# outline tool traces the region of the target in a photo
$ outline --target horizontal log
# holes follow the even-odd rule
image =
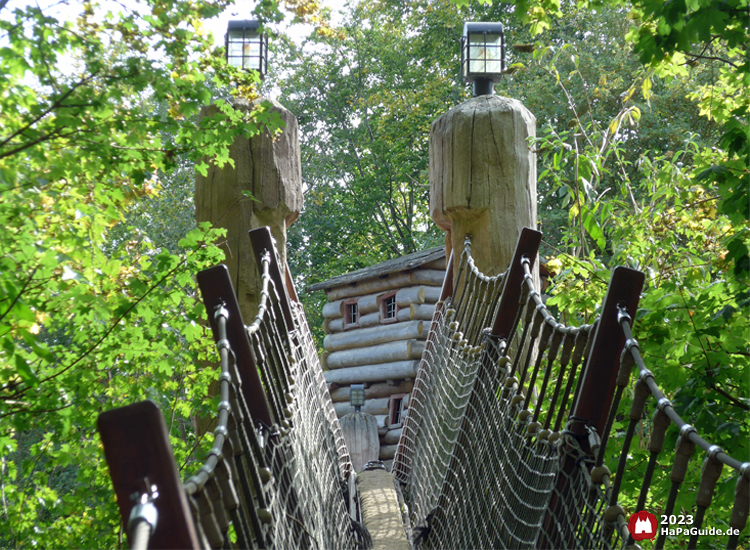
[[[433,269],[418,269],[411,272],[404,272],[394,273],[382,278],[370,279],[347,285],[333,288],[326,290],[327,299],[332,302],[337,300],[375,293],[379,293],[408,286],[419,285],[425,285],[441,287],[446,271]]]
[[[404,322],[410,320],[432,320],[435,309],[435,304],[416,304],[414,303],[409,306],[399,309],[397,316],[399,321]]]
[[[380,324],[380,312],[379,311],[360,316],[358,323],[358,327],[351,327],[346,330],[356,330],[360,328],[375,326]],[[323,327],[326,334],[331,334],[344,331],[344,318],[336,319],[325,320]]]
[[[398,445],[380,445],[379,460],[393,459],[395,455]]]
[[[410,284],[410,274],[401,272],[392,274],[384,278],[371,279],[344,286],[332,288],[326,291],[327,298],[331,301],[363,295],[391,290],[395,288],[399,288]]]
[[[385,424],[388,417],[387,413],[386,415],[375,415],[376,421],[377,421],[378,431],[379,435],[384,435],[388,430],[387,426]]]
[[[366,314],[361,316],[358,322],[360,328],[364,328],[381,325],[380,314],[380,310],[374,312]],[[353,328],[349,330],[357,330]]]
[[[371,294],[359,297],[357,300],[358,308],[360,314],[363,314],[375,312],[379,312],[379,296],[384,293],[377,293],[375,294]]]
[[[423,268],[436,269],[446,271],[447,261],[445,255],[441,258],[433,261],[422,265]]]
[[[402,432],[402,428],[398,428],[396,429],[390,430],[384,435],[382,439],[382,443],[388,445],[397,445],[400,439]]]
[[[434,303],[439,302],[442,291],[442,287],[427,286],[425,289],[425,303]]]
[[[410,392],[413,388],[413,381],[401,381],[400,383],[392,385],[384,382],[371,385],[365,389],[365,399],[388,397],[395,394]],[[350,398],[350,386],[342,386],[330,392],[331,397],[334,402],[348,402]]]
[[[394,323],[330,334],[325,337],[323,343],[325,350],[333,352],[346,349],[359,348],[403,340],[426,338],[429,328],[429,323],[418,320],[401,323]]]
[[[376,293],[362,295],[356,294],[346,298],[349,299],[356,299],[357,304],[360,315],[379,311],[380,307],[379,297],[385,292],[374,292]],[[325,303],[322,312],[324,318],[329,319],[339,319],[344,317],[344,310],[343,305],[346,299],[337,299]]]
[[[326,371],[324,377],[328,383],[341,384],[347,384],[348,385],[357,383],[380,382],[388,380],[411,379],[415,379],[419,362],[418,360],[408,360],[389,363],[359,366]]]
[[[343,318],[343,300],[339,300],[331,302],[326,302],[323,307],[322,314],[325,319],[332,319]]]
[[[412,320],[424,320],[431,321],[434,313],[435,303],[405,303],[405,305],[400,305],[397,315],[397,319],[402,322]],[[358,327],[352,327],[346,330],[349,331],[381,325],[381,315],[379,310],[361,316],[358,322]],[[341,332],[345,330],[343,317],[336,319],[325,319],[323,325],[324,333],[331,334]],[[410,287],[423,289],[431,287]]]
[[[330,352],[325,357],[325,368],[330,369],[336,369],[368,365],[373,365],[413,359],[420,359],[425,347],[423,342],[415,340],[405,340],[373,346]],[[384,380],[398,378],[389,377]]]
[[[419,286],[415,286],[399,289],[396,295],[397,304],[401,307],[406,307],[413,303],[417,304],[428,303],[433,304],[439,301],[442,288],[434,286],[421,285]]]
[[[423,284],[422,286],[417,286],[402,288],[397,291],[396,298],[397,305],[401,307],[407,307],[412,303],[424,303],[425,301],[426,288]]]
[[[371,415],[387,415],[389,412],[389,404],[390,398],[378,398],[376,399],[366,399],[363,408],[362,406],[360,411]],[[341,418],[345,415],[350,414],[355,412],[354,408],[347,402],[341,402],[333,404],[337,417]]]
[[[445,276],[445,270],[423,269],[417,269],[411,273],[410,282],[413,284],[421,284],[441,287]]]

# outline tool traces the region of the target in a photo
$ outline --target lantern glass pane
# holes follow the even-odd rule
[[[502,73],[502,35],[493,33],[469,33],[468,73],[491,74]]]
[[[229,42],[229,51],[228,53],[230,57],[241,57],[242,51],[243,46],[241,42]]]
[[[352,406],[359,407],[364,406],[365,400],[365,392],[364,385],[359,384],[355,384],[350,387],[350,403]]]
[[[258,41],[251,41],[249,42],[245,42],[244,47],[244,57],[253,57],[257,58],[260,54],[260,45]]]
[[[487,45],[491,45],[496,47],[499,49],[502,43],[502,35],[493,33],[488,33],[484,36],[486,36],[486,41]]]

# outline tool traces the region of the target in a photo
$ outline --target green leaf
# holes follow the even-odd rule
[[[601,226],[593,213],[587,211],[583,215],[583,224],[586,231],[589,235],[596,243],[600,250],[604,250],[606,246],[606,241]]]
[[[28,363],[19,353],[15,355],[16,372],[26,384],[32,387],[36,387],[39,383],[39,379],[37,377],[32,371]]]

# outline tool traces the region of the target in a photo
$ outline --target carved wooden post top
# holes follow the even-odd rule
[[[518,100],[493,95],[472,98],[452,109],[434,121],[431,128],[429,149],[430,201],[431,216],[437,225],[449,233],[447,247],[456,249],[454,264],[458,263],[466,234],[471,234],[473,255],[480,270],[489,275],[498,273],[507,269],[522,227],[536,228],[536,157],[529,140],[535,136],[536,119]]]

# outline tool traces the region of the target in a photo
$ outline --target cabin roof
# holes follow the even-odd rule
[[[439,259],[445,255],[445,247],[438,247],[413,253],[389,260],[345,274],[337,276],[322,282],[311,285],[305,289],[309,292],[320,290],[326,290],[340,286],[357,283],[364,280],[380,277],[403,271],[408,271]]]

